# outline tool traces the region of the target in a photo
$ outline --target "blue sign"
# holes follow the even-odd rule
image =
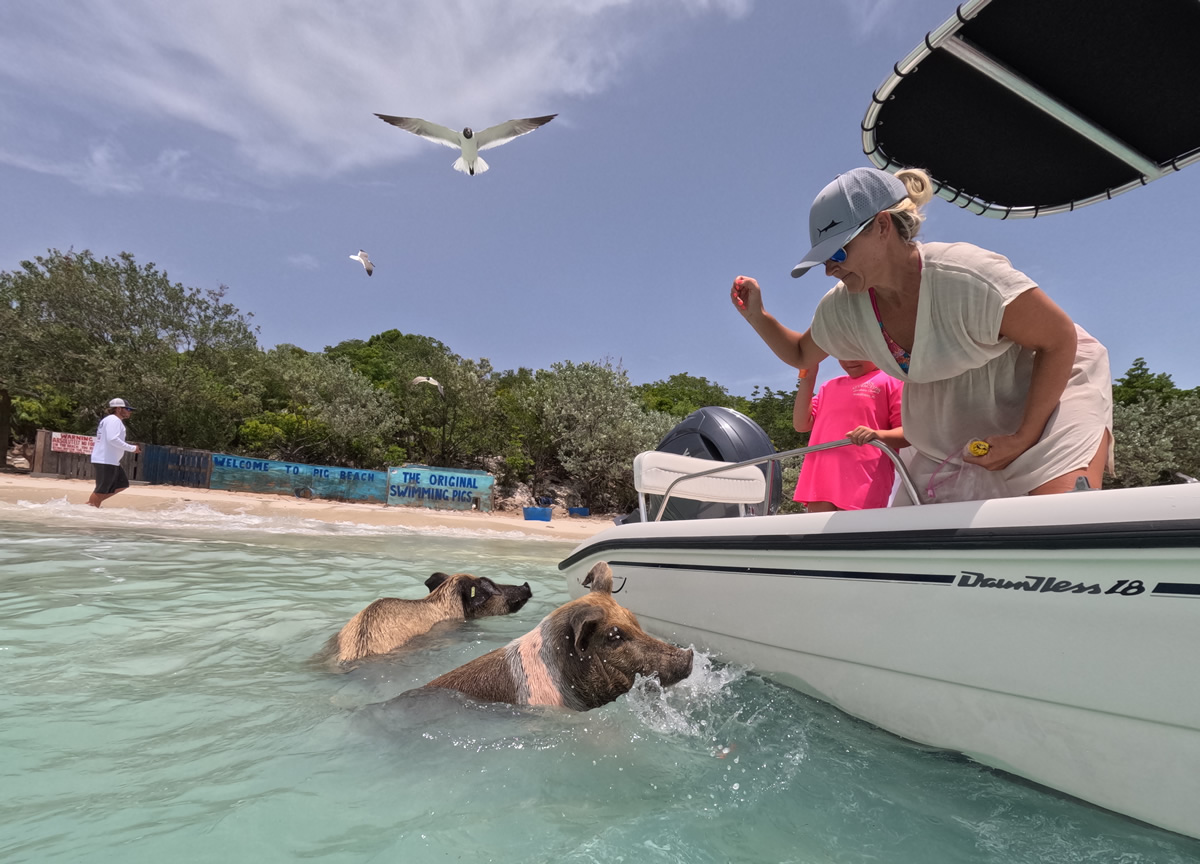
[[[387,505],[420,506],[437,509],[475,509],[486,512],[491,510],[494,478],[491,474],[481,471],[436,468],[421,465],[388,468]]]
[[[219,454],[213,454],[209,488],[214,489],[292,495],[296,497],[383,503],[388,499],[388,478],[386,472],[300,464]]]

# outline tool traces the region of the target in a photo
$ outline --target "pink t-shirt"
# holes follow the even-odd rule
[[[848,445],[840,448],[806,454],[793,500],[802,502],[827,501],[844,510],[886,507],[893,486],[894,468],[890,458],[872,445],[862,446]],[[845,438],[846,433],[860,425],[875,429],[893,429],[901,426],[901,398],[903,383],[881,371],[854,378],[845,375],[832,379],[820,387],[812,401],[813,426],[808,443],[818,444]]]

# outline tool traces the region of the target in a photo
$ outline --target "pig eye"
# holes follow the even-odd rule
[[[619,628],[615,626],[607,630],[606,637],[610,642],[615,642],[620,641],[623,637]]]

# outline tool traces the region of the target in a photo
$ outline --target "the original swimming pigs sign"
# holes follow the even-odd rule
[[[482,471],[437,468],[421,465],[409,465],[381,470],[365,470],[300,464],[213,453],[210,489],[260,492],[349,501],[378,502],[394,505],[420,506],[435,509],[491,510],[494,476]]]
[[[476,509],[487,512],[491,510],[494,477],[486,472],[437,468],[420,465],[408,465],[388,469],[388,488],[387,501],[388,505],[420,506],[437,509]]]

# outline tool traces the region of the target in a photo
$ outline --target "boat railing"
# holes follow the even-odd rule
[[[723,463],[713,468],[682,475],[671,481],[664,491],[653,521],[660,521],[674,489],[680,483],[702,477],[720,474],[745,467],[767,464],[765,494],[761,510],[765,514],[770,513],[770,508],[775,471],[779,470],[779,460],[849,445],[856,446],[848,437],[834,441],[797,448],[735,463]],[[902,485],[915,506],[923,502],[906,468],[896,452],[883,442],[876,440],[860,446],[873,446],[885,453],[892,462]]]

